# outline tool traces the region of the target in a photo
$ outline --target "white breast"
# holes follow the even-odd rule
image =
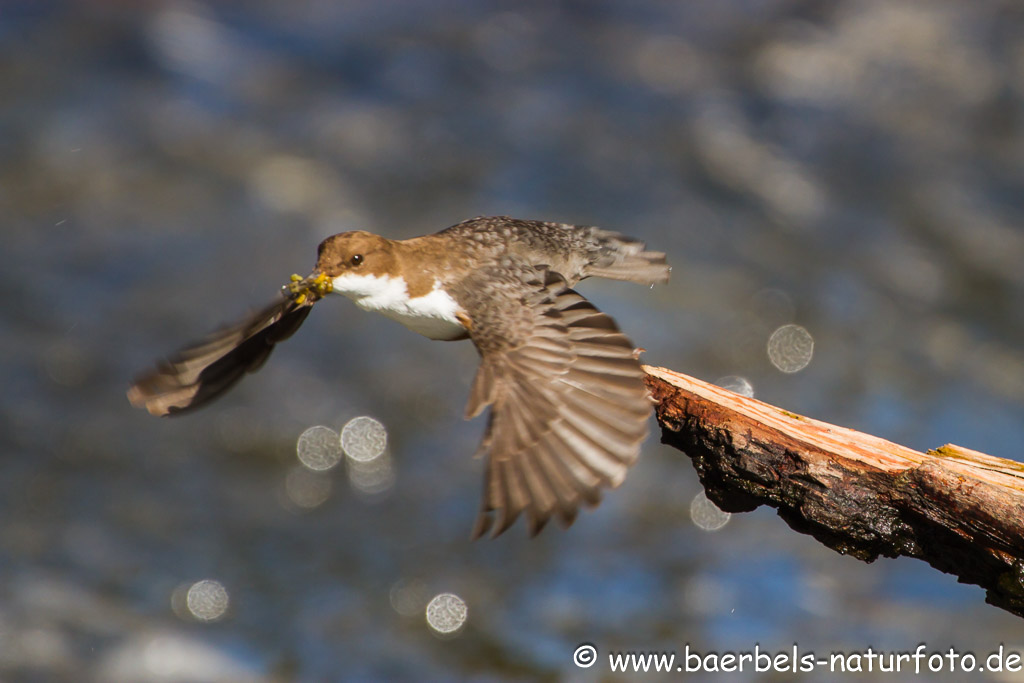
[[[405,278],[388,276],[360,275],[349,273],[333,279],[333,291],[346,296],[364,310],[375,311],[401,323],[410,329],[431,339],[449,340],[464,336],[467,330],[457,321],[456,314],[461,308],[435,281],[434,288],[426,294],[415,298],[410,298]]]

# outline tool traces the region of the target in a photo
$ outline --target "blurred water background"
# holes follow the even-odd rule
[[[792,531],[768,509],[724,519],[709,508],[687,457],[650,439],[626,483],[566,533],[553,527],[531,542],[520,524],[496,541],[467,542],[479,499],[482,463],[471,459],[484,423],[460,418],[477,357],[471,345],[433,343],[341,299],[323,302],[298,334],[226,399],[191,417],[159,421],[129,407],[123,390],[153,359],[270,300],[292,272],[307,274],[323,236],[358,227],[401,238],[432,232],[472,215],[497,214],[595,224],[645,239],[674,263],[672,283],[655,288],[587,281],[580,290],[617,319],[652,363],[743,388],[776,405],[924,449],[949,442],[1019,460],[1024,421],[1024,6],[1014,0],[796,2],[789,0],[529,2],[70,2],[9,0],[0,5],[0,382],[0,679],[33,681],[595,680],[611,676],[606,665],[576,669],[571,651],[586,640],[599,649],[665,650],[840,649],[991,651],[1000,645],[1024,647],[1024,622],[983,603],[983,592],[908,558],[860,564]],[[315,453],[312,470],[296,457],[296,441],[312,425],[340,430],[361,415],[387,430],[380,461]],[[780,372],[767,356],[769,336],[792,323],[813,337],[813,358],[798,372]]]

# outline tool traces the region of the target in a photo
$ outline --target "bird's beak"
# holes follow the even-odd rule
[[[333,287],[332,282],[325,273],[316,271],[304,278],[294,273],[291,277],[291,282],[282,287],[283,293],[299,305],[307,304],[311,305],[332,291]]]

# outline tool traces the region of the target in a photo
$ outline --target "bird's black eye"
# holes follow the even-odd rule
[[[355,266],[359,266],[363,261],[363,256],[360,254],[354,254],[350,259],[351,265]]]

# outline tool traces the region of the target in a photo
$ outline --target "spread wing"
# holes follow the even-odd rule
[[[572,523],[581,504],[597,505],[603,489],[620,485],[647,435],[651,404],[631,342],[619,330],[614,321],[573,290],[559,274],[511,259],[473,273],[456,288],[456,299],[465,313],[470,336],[482,357],[467,407],[467,418],[492,405],[488,425],[478,454],[487,457],[482,509],[472,536],[477,538],[490,530],[495,537],[506,529],[525,511],[531,534],[537,534],[553,516],[566,526]]]
[[[153,370],[137,378],[126,394],[133,406],[146,408],[151,414],[159,416],[178,414],[197,409],[228,391],[247,373],[253,372],[261,367],[277,343],[288,338],[299,328],[311,309],[311,302],[297,303],[292,297],[283,299],[255,313],[239,324],[220,330],[201,342],[183,349],[161,363]]]

